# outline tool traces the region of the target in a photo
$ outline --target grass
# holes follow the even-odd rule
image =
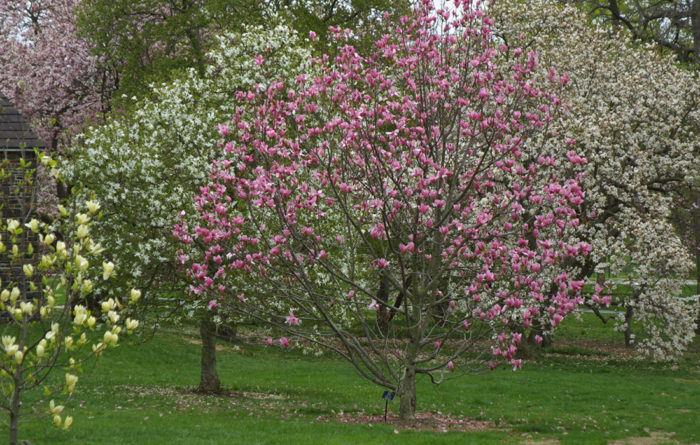
[[[621,360],[613,354],[587,353],[585,347],[558,348],[537,363],[527,363],[521,371],[500,370],[449,381],[437,388],[424,379],[419,381],[418,410],[492,423],[486,431],[448,432],[412,431],[393,424],[338,423],[338,413],[381,415],[383,411],[382,390],[361,379],[349,364],[331,357],[309,357],[297,352],[254,346],[222,344],[218,369],[228,393],[221,396],[203,396],[192,392],[199,379],[199,349],[194,336],[173,329],[159,332],[153,340],[139,345],[125,345],[110,351],[81,377],[76,398],[67,404],[67,413],[76,417],[70,432],[54,430],[47,419],[22,425],[19,436],[36,444],[125,444],[297,443],[312,444],[371,443],[447,444],[452,443],[514,443],[552,439],[574,444],[604,443],[621,438],[644,437],[660,432],[679,443],[700,442],[700,346],[696,345],[683,361],[674,365]],[[563,339],[574,338],[583,325],[589,325],[590,333],[596,336],[595,325],[585,321],[563,327]],[[398,410],[397,400],[390,405],[390,410]]]

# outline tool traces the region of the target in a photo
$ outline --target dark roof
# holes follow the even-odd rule
[[[0,91],[0,151],[17,151],[23,148],[31,148],[36,147],[43,148],[43,144],[39,141],[29,125],[6,97]]]

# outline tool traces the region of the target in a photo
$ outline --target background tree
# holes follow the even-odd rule
[[[541,60],[561,72],[567,72],[572,79],[560,93],[562,100],[571,106],[569,113],[553,124],[558,130],[575,136],[580,154],[588,159],[582,184],[587,197],[577,236],[593,245],[593,253],[577,264],[577,279],[598,281],[597,289],[586,303],[606,322],[609,317],[600,311],[611,300],[600,293],[620,294],[611,302],[620,308],[618,328],[624,331],[627,344],[633,343],[632,321],[639,321],[644,335],[633,342],[638,349],[657,358],[676,358],[693,338],[694,306],[679,299],[686,278],[692,267],[690,253],[669,220],[676,202],[674,192],[694,184],[700,170],[700,106],[697,79],[693,74],[676,66],[672,57],[660,55],[653,47],[631,47],[632,42],[623,35],[613,35],[604,27],[588,24],[585,16],[575,8],[540,0],[528,2],[527,12],[518,1],[498,2],[491,12],[500,19],[499,35],[509,44],[523,37],[528,47],[539,51]],[[625,284],[606,282],[605,276],[623,276]],[[559,147],[555,138],[550,149],[554,154]],[[530,139],[535,143],[549,144],[545,139]]]
[[[671,51],[681,62],[700,64],[700,2],[696,0],[664,0],[660,1],[638,0],[574,0],[574,2],[584,5],[594,20],[610,22],[616,26],[625,28],[630,32],[632,39],[647,42],[653,42],[662,47]]]
[[[554,76],[542,83],[536,81],[536,54],[493,44],[492,21],[477,3],[456,2],[456,14],[433,10],[431,2],[425,2],[376,43],[374,52],[361,56],[351,45],[342,47],[337,58],[316,59],[320,73],[284,79],[237,95],[238,105],[231,125],[220,129],[229,142],[212,168],[211,183],[197,196],[200,220],[195,227],[184,220],[175,231],[185,245],[204,244],[207,252],[189,258],[192,295],[209,302],[211,309],[225,306],[283,330],[302,340],[327,347],[351,362],[363,377],[399,394],[401,419],[412,419],[416,408],[416,376],[424,374],[437,384],[452,372],[465,373],[480,366],[479,353],[521,366],[514,354],[523,334],[506,332],[512,324],[528,328],[535,319],[554,326],[576,306],[583,282],[574,280],[558,267],[565,259],[585,256],[591,248],[584,242],[562,242],[577,223],[575,207],[582,203],[582,192],[575,179],[576,165],[586,162],[571,151],[564,158],[546,155],[524,141],[549,130],[561,103],[552,91],[567,79]],[[247,272],[257,291],[242,295],[235,279],[242,272]],[[551,305],[542,313],[537,302],[552,285],[559,289]],[[375,312],[383,306],[392,320],[388,329],[378,327]],[[570,179],[554,176],[556,164],[571,166]],[[352,32],[336,28],[334,37],[341,40]],[[290,338],[280,337],[279,345],[290,346]]]
[[[84,38],[78,37],[74,12],[80,0],[9,0],[0,3],[0,64],[3,68],[0,72],[0,88],[32,125],[39,137],[49,149],[55,149],[69,144],[71,136],[77,133],[87,121],[108,109],[108,99],[114,87],[114,78],[105,71],[99,58],[91,54],[91,47]]]
[[[301,38],[287,26],[279,25],[266,30],[258,26],[239,34],[225,34],[216,38],[217,47],[205,56],[210,63],[202,77],[196,69],[190,69],[179,80],[152,86],[147,96],[135,102],[133,112],[113,115],[101,126],[89,129],[68,152],[72,161],[63,168],[70,181],[81,186],[79,195],[86,198],[94,194],[101,197],[103,217],[94,227],[94,237],[107,248],[117,263],[129,263],[130,267],[111,281],[109,296],[121,295],[134,285],[144,290],[144,304],[151,304],[159,312],[176,309],[176,316],[200,321],[203,342],[202,391],[219,391],[219,382],[215,365],[216,326],[229,320],[224,312],[213,313],[207,310],[207,302],[186,298],[186,284],[176,259],[182,246],[171,235],[180,214],[196,222],[194,199],[201,184],[206,183],[211,162],[222,149],[216,145],[222,140],[216,125],[229,121],[236,108],[236,92],[256,88],[265,88],[277,78],[293,78],[310,69],[311,52],[308,39]],[[164,306],[162,298],[176,304],[175,308]]]
[[[216,36],[225,32],[240,32],[244,26],[265,25],[280,15],[303,36],[313,30],[318,36],[317,45],[324,48],[328,47],[327,30],[329,26],[369,26],[377,21],[382,12],[405,8],[406,2],[353,0],[342,3],[335,0],[281,1],[263,2],[248,0],[139,0],[117,2],[110,0],[82,0],[79,25],[81,33],[93,45],[93,52],[103,60],[107,69],[119,80],[117,98],[123,94],[129,97],[148,93],[148,83],[172,80],[178,71],[193,67],[203,76],[207,65],[206,53],[216,45]]]
[[[577,0],[573,2],[586,7],[594,20],[606,22],[627,30],[633,40],[643,42],[653,42],[677,57],[679,61],[686,65],[689,69],[697,71],[700,66],[700,1],[694,0],[632,1],[622,0]],[[694,249],[696,277],[696,283],[700,294],[700,186],[696,183],[687,188],[677,189],[679,206],[675,209],[677,226],[684,236],[686,243]],[[700,333],[700,317],[696,322],[698,335]]]

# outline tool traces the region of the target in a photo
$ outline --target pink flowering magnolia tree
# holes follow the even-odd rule
[[[563,107],[555,92],[567,79],[553,74],[544,82],[535,82],[537,54],[493,44],[492,19],[485,15],[479,1],[456,1],[452,12],[434,10],[428,0],[376,43],[376,52],[364,55],[345,45],[334,60],[324,57],[313,61],[317,74],[281,80],[237,95],[240,104],[231,123],[218,128],[228,143],[211,169],[211,180],[196,199],[200,217],[198,226],[180,222],[174,232],[185,246],[198,245],[205,253],[184,246],[180,260],[189,266],[192,296],[209,302],[209,310],[233,310],[278,329],[285,335],[269,344],[313,344],[328,348],[350,361],[362,376],[399,394],[401,419],[413,418],[416,407],[416,376],[427,375],[434,383],[504,361],[515,369],[521,365],[514,352],[534,321],[555,326],[580,302],[581,281],[573,280],[564,267],[568,260],[586,256],[591,248],[572,237],[584,196],[576,178],[579,165],[587,161],[574,153],[572,141],[560,136],[562,146],[569,146],[568,154],[557,159],[523,143],[534,135],[547,131]],[[243,273],[256,292],[241,293],[236,284]],[[548,307],[541,310],[539,302],[550,289],[556,289]],[[353,35],[351,31],[336,29],[337,40]]]

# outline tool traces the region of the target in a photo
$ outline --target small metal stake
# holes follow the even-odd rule
[[[382,396],[382,397],[385,401],[385,405],[384,420],[385,424],[387,422],[388,402],[394,399],[395,394],[396,393],[388,390],[385,390]]]

